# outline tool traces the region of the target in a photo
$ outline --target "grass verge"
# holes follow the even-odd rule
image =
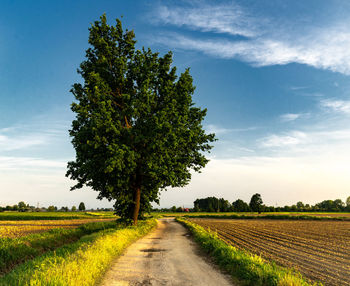
[[[9,271],[16,265],[30,259],[42,254],[47,251],[53,250],[63,245],[76,241],[83,236],[89,234],[106,229],[114,228],[118,227],[115,221],[110,222],[97,222],[89,223],[79,226],[78,228],[70,229],[59,228],[40,233],[32,234],[18,238],[0,238],[0,275],[2,275]]]
[[[77,285],[95,285],[105,272],[114,258],[121,254],[124,249],[129,245],[152,230],[157,224],[156,220],[152,220],[140,221],[137,226],[127,227],[119,229],[109,229],[81,237],[77,242],[58,248],[54,251],[50,251],[41,256],[37,257],[18,266],[9,273],[0,278],[0,285],[26,286],[27,285],[43,286],[50,285],[60,286]]]
[[[240,280],[245,285],[252,285],[256,286],[260,285],[269,286],[298,286],[323,285],[319,283],[315,283],[313,284],[304,279],[301,274],[289,269],[279,266],[274,263],[270,263],[266,261],[259,256],[251,254],[250,253],[236,248],[227,244],[218,238],[216,234],[206,230],[202,227],[185,219],[180,217],[175,219],[185,225],[191,232],[194,236],[195,239],[205,251],[213,257],[218,265],[234,277]]]

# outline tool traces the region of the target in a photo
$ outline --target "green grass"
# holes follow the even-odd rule
[[[31,285],[41,286],[52,285],[59,286],[72,285],[96,285],[110,265],[113,259],[122,253],[123,250],[129,245],[152,230],[157,224],[156,220],[151,219],[144,221],[140,221],[137,226],[129,227],[125,227],[121,229],[109,229],[81,237],[77,242],[58,248],[54,251],[50,251],[41,256],[37,257],[18,266],[9,273],[0,278],[0,285],[22,286]]]
[[[32,234],[18,238],[0,238],[0,275],[6,273],[16,265],[27,260],[42,254],[47,251],[53,250],[62,245],[76,241],[83,236],[89,234],[106,229],[117,228],[117,224],[114,220],[113,222],[95,222],[82,225],[74,229],[69,229],[59,228],[40,233]]]
[[[200,226],[188,221],[184,218],[177,218],[177,220],[185,225],[191,232],[194,236],[195,239],[205,251],[211,255],[219,266],[245,285],[252,285],[257,286],[261,285],[272,286],[296,286],[323,285],[319,283],[318,284],[309,282],[301,276],[301,274],[289,269],[281,267],[272,262],[267,262],[259,256],[251,254],[249,252],[241,250],[227,244],[218,238],[216,234],[206,230]]]
[[[80,219],[103,218],[117,218],[112,212],[0,212],[0,221],[3,220],[9,221],[12,220],[52,220],[73,219]]]

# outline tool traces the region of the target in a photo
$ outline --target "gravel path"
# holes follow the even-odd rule
[[[150,285],[195,286],[225,286],[234,285],[229,276],[223,274],[206,258],[201,253],[200,249],[189,237],[188,231],[180,224],[170,217],[165,219],[160,219],[156,230],[139,240],[128,248],[124,255],[117,259],[105,276],[100,286],[114,286],[118,285],[122,286]]]

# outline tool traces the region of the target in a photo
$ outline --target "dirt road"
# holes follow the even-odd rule
[[[207,258],[203,258],[198,247],[189,237],[188,231],[181,225],[171,218],[160,219],[156,230],[138,241],[129,247],[124,255],[117,260],[115,262],[107,273],[102,282],[101,286],[131,285],[129,286],[143,285],[200,286],[228,286],[233,284],[229,276],[225,275],[218,271],[216,267],[209,262]]]

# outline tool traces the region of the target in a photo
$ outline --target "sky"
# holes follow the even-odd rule
[[[138,48],[147,47],[162,54],[173,51],[175,65],[181,73],[189,66],[196,90],[193,99],[197,106],[209,109],[203,125],[207,131],[216,133],[218,140],[209,156],[210,161],[200,174],[193,174],[191,183],[183,188],[170,189],[161,194],[160,207],[181,206],[192,207],[195,199],[210,196],[223,197],[231,202],[239,198],[249,202],[253,194],[260,193],[265,204],[277,206],[291,205],[299,201],[312,204],[328,199],[346,199],[350,194],[350,1],[322,0],[299,1],[283,0],[260,1],[256,0],[216,1],[116,1],[108,0],[46,1],[2,0],[0,7],[0,205],[12,205],[22,200],[34,206],[71,206],[83,201],[88,208],[111,207],[112,202],[96,200],[97,192],[86,188],[72,192],[68,190],[74,183],[65,177],[67,161],[74,160],[75,154],[68,133],[74,115],[69,108],[74,96],[69,92],[73,83],[82,81],[76,71],[86,52],[89,26],[105,12],[111,26],[120,16],[124,27],[135,31]]]

